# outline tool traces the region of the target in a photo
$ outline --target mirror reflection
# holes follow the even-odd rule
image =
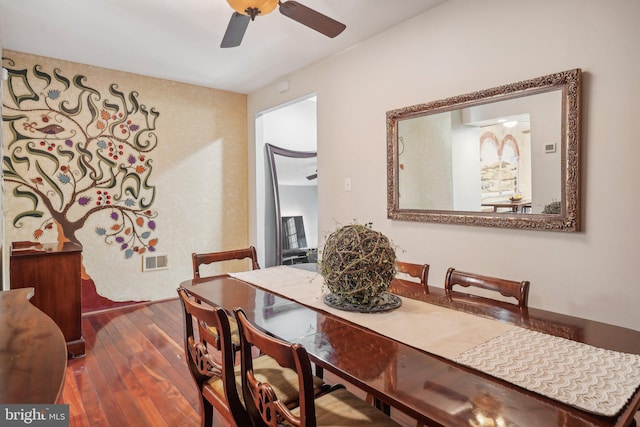
[[[531,96],[464,108],[398,121],[398,173],[399,189],[398,200],[400,209],[418,209],[493,212],[542,213],[546,205],[561,198],[561,151],[549,148],[559,146],[562,133],[561,113],[562,101],[561,89]]]
[[[388,164],[388,216],[393,219],[472,224],[508,227],[553,229],[572,231],[578,230],[578,175],[580,69],[578,69],[448,99],[387,112]]]

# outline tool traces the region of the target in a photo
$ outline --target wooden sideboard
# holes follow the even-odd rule
[[[38,308],[52,318],[61,330],[65,338],[68,354],[72,357],[78,357],[85,354],[85,342],[82,334],[81,317],[82,313],[81,304],[81,260],[82,246],[71,242],[60,243],[13,242],[11,246],[10,265],[10,289],[33,287],[35,292],[31,302]]]

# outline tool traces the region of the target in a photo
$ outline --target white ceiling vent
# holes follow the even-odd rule
[[[168,269],[168,255],[148,255],[143,257],[143,266],[142,271],[151,271],[163,269]]]

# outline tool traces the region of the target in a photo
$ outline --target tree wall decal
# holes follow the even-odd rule
[[[57,240],[80,243],[76,234],[93,215],[100,224],[95,230],[97,236],[107,244],[117,246],[125,258],[155,250],[158,240],[155,236],[157,212],[152,209],[155,198],[155,188],[150,182],[153,161],[148,155],[157,147],[156,122],[159,112],[140,103],[137,91],[126,93],[120,90],[117,84],[109,84],[107,96],[86,83],[87,78],[81,74],[68,78],[58,68],[46,73],[38,64],[31,70],[18,68],[13,60],[3,57],[3,66],[9,71],[3,98],[3,112],[5,143],[3,162],[4,180],[14,197],[27,202],[28,206],[13,217],[13,226],[21,229],[27,218],[38,219],[32,233],[34,239],[42,239],[45,233],[57,232]]]

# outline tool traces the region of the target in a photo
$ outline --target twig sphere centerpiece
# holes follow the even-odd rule
[[[389,239],[381,233],[372,229],[371,223],[346,225],[331,233],[325,243],[320,264],[320,272],[330,293],[324,297],[324,302],[333,307],[353,311],[373,312],[378,311],[386,311],[398,307],[401,303],[399,297],[386,293],[396,273],[395,262],[396,258],[395,251]]]

